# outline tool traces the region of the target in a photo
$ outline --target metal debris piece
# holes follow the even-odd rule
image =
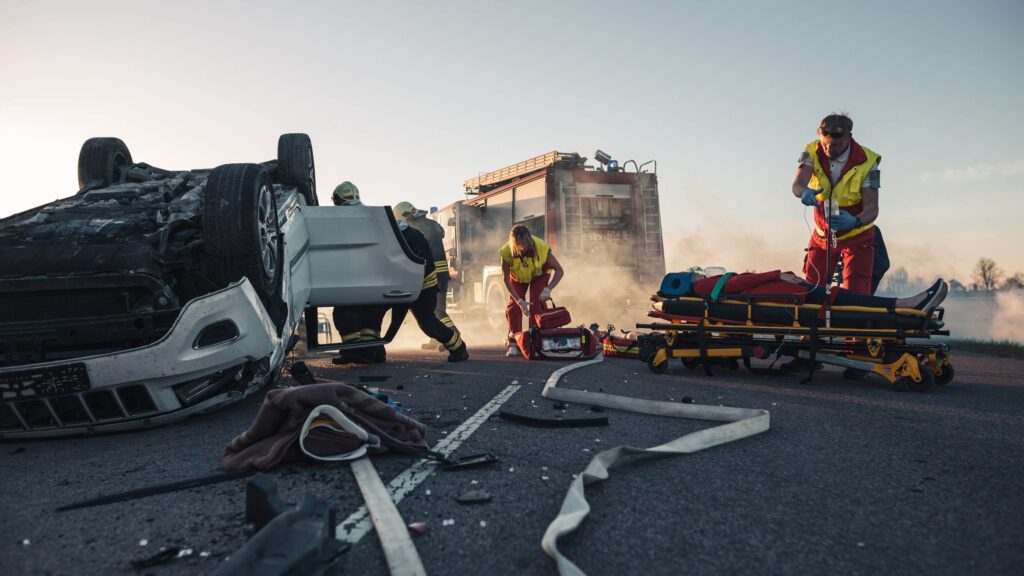
[[[485,490],[477,489],[462,492],[456,499],[460,504],[477,504],[490,502],[492,498],[491,494]]]
[[[481,454],[470,455],[457,458],[450,458],[439,466],[443,470],[451,470],[482,466],[498,462],[498,458],[490,453],[483,453]]]

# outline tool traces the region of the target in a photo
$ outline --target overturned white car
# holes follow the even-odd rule
[[[317,207],[313,156],[309,138],[303,134],[285,134],[278,141],[278,159],[258,164],[230,164],[207,170],[169,171],[133,161],[125,144],[116,138],[91,138],[82,147],[78,168],[80,189],[77,194],[0,220],[0,438],[34,437],[131,429],[167,423],[232,402],[274,381],[292,344],[305,307],[413,302],[419,295],[424,263],[404,244],[391,211],[385,207]]]

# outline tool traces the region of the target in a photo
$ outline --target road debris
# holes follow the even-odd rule
[[[426,534],[428,529],[426,522],[414,522],[407,525],[409,533],[415,536],[421,536]]]
[[[486,503],[492,500],[491,494],[485,490],[477,489],[469,490],[456,497],[456,501],[462,504],[473,504]]]
[[[530,426],[554,428],[568,428],[602,426],[608,426],[609,422],[607,417],[565,418],[557,418],[553,419],[545,418],[537,418],[514,413],[505,410],[501,410],[498,415],[501,419],[516,423]]]
[[[169,483],[154,485],[124,492],[103,496],[58,507],[56,511],[60,512],[126,501],[214,484],[244,478],[252,475],[256,471],[242,471],[240,472],[222,473],[183,480]]]
[[[183,548],[176,545],[171,547],[163,547],[156,553],[148,557],[131,561],[131,565],[137,569],[141,569],[169,563],[178,559],[190,556],[194,553],[192,548]]]

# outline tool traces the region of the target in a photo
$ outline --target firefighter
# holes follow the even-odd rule
[[[508,324],[507,350],[506,357],[518,356],[519,352],[514,340],[514,334],[522,331],[522,313],[527,315],[531,329],[536,325],[530,313],[531,308],[538,309],[542,307],[542,303],[550,299],[552,289],[561,281],[564,271],[548,245],[543,239],[532,235],[525,225],[517,224],[510,230],[508,242],[498,251],[502,262],[502,277],[510,296],[506,309],[506,317]],[[549,279],[548,271],[553,271],[553,276]],[[529,289],[529,304],[525,299]]]
[[[873,261],[875,246],[874,222],[879,213],[880,155],[862,146],[852,138],[853,121],[845,114],[832,114],[822,119],[818,131],[818,139],[808,143],[802,153],[792,187],[792,194],[800,199],[803,204],[814,207],[815,228],[805,253],[804,274],[807,281],[821,287],[834,273],[840,255],[843,259],[843,288],[866,295],[871,294]],[[837,204],[838,211],[827,215],[825,200],[830,199]],[[830,249],[832,256],[826,263],[826,253]]]
[[[454,330],[458,331],[453,321],[448,314],[446,310],[448,287],[450,279],[449,268],[443,241],[445,230],[438,222],[426,217],[427,213],[422,210],[418,210],[409,202],[400,202],[394,209],[395,218],[404,219],[409,226],[419,231],[428,241],[434,260],[434,269],[437,276],[437,299],[435,309],[435,315],[446,326]],[[424,350],[433,347],[431,343],[423,344]]]
[[[361,206],[360,195],[357,187],[349,181],[345,181],[337,186],[332,193],[332,202],[337,206]]]
[[[460,362],[469,358],[467,348],[460,335],[453,325],[449,326],[441,322],[435,313],[438,289],[438,282],[434,264],[435,257],[425,236],[402,219],[398,224],[404,239],[412,251],[425,260],[423,284],[419,298],[410,305],[406,305],[413,315],[420,329],[428,336],[441,343],[449,353],[448,362]]]
[[[333,308],[332,317],[336,329],[341,337],[342,342],[347,344],[355,342],[379,340],[381,323],[388,308],[387,306],[337,306]],[[355,363],[359,364],[380,363],[386,361],[386,352],[383,345],[361,348],[339,350],[339,356],[333,359],[333,364],[342,364]],[[336,186],[332,194],[332,203],[337,206],[362,206],[358,188],[348,180]]]

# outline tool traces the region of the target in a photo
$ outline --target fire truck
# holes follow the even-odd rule
[[[499,251],[514,224],[525,224],[533,234],[547,241],[565,270],[565,277],[553,294],[558,305],[568,306],[576,322],[606,322],[628,308],[645,307],[649,295],[654,292],[665,272],[665,263],[655,162],[617,161],[599,149],[595,154],[596,165],[587,164],[587,159],[576,153],[550,152],[464,181],[464,198],[430,215],[445,228],[445,247],[452,273],[449,294],[449,311],[488,320],[495,328],[505,325],[504,310],[509,298],[501,278]]]

